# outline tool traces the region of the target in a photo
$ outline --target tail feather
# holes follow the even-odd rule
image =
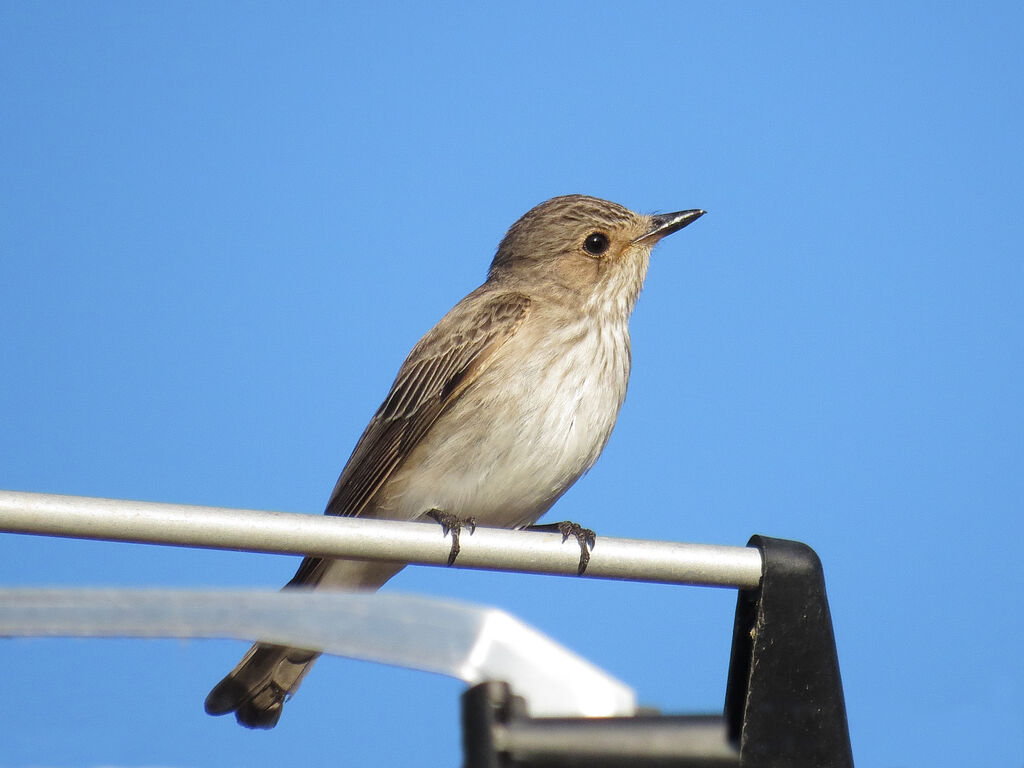
[[[280,718],[285,701],[293,695],[319,656],[320,652],[266,643],[255,643],[234,669],[213,688],[205,700],[205,711],[211,715],[222,715],[234,712],[238,723],[249,728],[269,729],[274,727]],[[306,557],[287,588],[322,586],[328,588],[377,589],[403,567],[401,563],[334,560]]]
[[[279,720],[285,700],[293,694],[318,657],[320,653],[282,646],[256,643],[235,668],[214,687],[205,700],[205,710],[210,715],[222,715],[234,711],[238,722],[249,728],[273,728]]]

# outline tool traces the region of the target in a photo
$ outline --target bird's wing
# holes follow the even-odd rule
[[[474,292],[444,317],[413,349],[401,367],[389,393],[363,433],[341,474],[325,510],[328,515],[358,516],[375,494],[418,444],[441,415],[479,376],[492,360],[495,353],[519,328],[529,311],[530,297],[514,292],[488,296]],[[288,586],[316,583],[323,564],[320,558],[306,558]]]
[[[529,310],[530,298],[520,293],[505,293],[485,298],[473,293],[457,306],[416,345],[401,367],[389,393],[362,435],[341,474],[325,510],[326,515],[358,516],[373,496],[417,445],[440,416],[472,384],[491,361],[495,352],[517,331]]]

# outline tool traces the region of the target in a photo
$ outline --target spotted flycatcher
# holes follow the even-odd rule
[[[640,215],[614,203],[577,194],[550,199],[529,211],[510,228],[499,246],[484,283],[454,306],[414,347],[402,365],[389,392],[356,445],[327,503],[326,514],[416,521],[429,515],[448,523],[462,519],[496,527],[519,528],[533,524],[596,461],[609,438],[626,393],[631,361],[628,322],[648,269],[650,250],[659,240],[701,217],[702,209],[659,215]],[[257,643],[206,698],[206,712],[217,715],[234,711],[239,724],[255,728],[271,728],[278,722],[285,699],[293,694],[319,654],[312,651]],[[402,568],[401,564],[306,557],[288,586],[377,589]]]

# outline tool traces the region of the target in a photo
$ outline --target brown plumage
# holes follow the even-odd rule
[[[413,520],[435,510],[490,526],[517,528],[532,524],[595,462],[608,439],[626,393],[630,366],[628,321],[646,275],[650,249],[662,237],[697,219],[703,210],[649,217],[597,198],[575,195],[551,199],[528,212],[510,228],[494,256],[486,282],[459,302],[410,352],[383,402],[359,440],[330,497],[325,514]],[[257,643],[206,698],[206,711],[214,715],[234,711],[240,724],[267,729],[277,724],[284,701],[295,691],[318,655],[314,652]],[[385,563],[305,558],[289,585],[377,589],[403,566]]]

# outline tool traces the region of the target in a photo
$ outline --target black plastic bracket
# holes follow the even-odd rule
[[[740,746],[740,766],[814,766],[824,768],[852,768],[853,760],[836,647],[820,559],[810,547],[799,542],[755,536],[747,543],[761,550],[763,566],[759,589],[739,592],[725,705],[730,740]]]
[[[748,544],[761,550],[763,566],[760,587],[738,593],[724,715],[646,715],[618,718],[530,718],[522,700],[503,682],[485,682],[471,688],[462,696],[462,709],[465,768],[513,768],[573,766],[711,768],[852,768],[853,762],[836,649],[820,560],[811,548],[798,542],[754,536]]]

